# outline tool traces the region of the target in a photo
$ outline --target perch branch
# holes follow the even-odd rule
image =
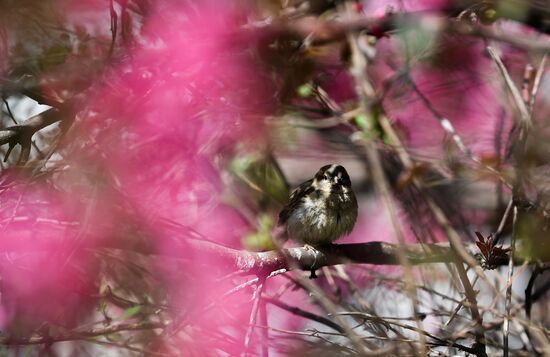
[[[291,269],[296,266],[300,269],[308,271],[334,265],[355,263],[360,264],[391,265],[400,265],[399,250],[404,254],[411,265],[415,265],[431,263],[448,263],[454,261],[459,261],[448,244],[411,244],[399,247],[395,244],[380,242],[372,242],[348,244],[334,244],[318,248],[314,250],[301,247],[283,249],[282,251],[252,252],[233,249],[210,242],[192,239],[188,240],[189,248],[209,256],[213,255],[229,269],[235,269],[245,273],[263,274],[282,269]],[[502,259],[496,265],[508,265],[508,259]],[[521,264],[518,260],[515,264]]]

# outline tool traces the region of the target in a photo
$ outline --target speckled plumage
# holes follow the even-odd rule
[[[317,172],[314,178],[301,184],[291,193],[289,203],[284,207],[279,216],[279,225],[284,225],[290,238],[300,243],[316,246],[330,243],[351,232],[354,226],[357,216],[357,202],[351,186],[351,182],[345,168],[340,165],[325,165]]]

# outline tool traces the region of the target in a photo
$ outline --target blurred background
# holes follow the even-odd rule
[[[550,254],[548,239],[548,123],[550,83],[546,74],[550,5],[543,0],[445,1],[240,0],[236,1],[148,0],[0,0],[0,334],[0,354],[10,356],[156,356],[463,355],[542,355],[549,352],[546,262]],[[334,162],[347,168],[359,203],[359,215],[354,231],[337,243],[386,242],[402,247],[457,243],[467,252],[458,261],[418,265],[406,257],[396,265],[346,264],[320,268],[317,279],[307,280],[308,272],[289,271],[263,281],[250,272],[241,272],[216,253],[194,249],[196,240],[252,252],[271,251],[279,212],[287,202],[291,190],[312,177],[320,167]]]

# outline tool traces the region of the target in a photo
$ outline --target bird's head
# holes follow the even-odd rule
[[[323,191],[328,192],[333,191],[339,188],[351,188],[351,183],[350,178],[346,170],[343,166],[335,164],[322,166],[314,177],[313,185],[317,188]]]

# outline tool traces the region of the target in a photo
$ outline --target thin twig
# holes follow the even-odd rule
[[[344,40],[348,33],[364,31],[375,36],[379,37],[409,30],[413,30],[424,27],[426,23],[430,23],[430,31],[477,37],[507,43],[520,49],[542,53],[550,51],[550,44],[545,40],[527,36],[518,36],[517,33],[497,31],[492,27],[465,21],[458,21],[424,12],[416,12],[414,13],[403,13],[399,14],[391,13],[381,17],[355,16],[349,19],[335,21],[309,17],[287,22],[273,22],[266,26],[265,22],[247,25],[238,31],[238,34],[248,37],[252,34],[257,34],[258,30],[263,30],[266,34],[274,37],[290,33],[308,39],[311,45],[323,45]]]
[[[261,357],[269,357],[269,329],[261,329],[261,334],[262,338],[261,343]],[[266,301],[262,297],[262,301],[260,302],[259,313],[260,318],[259,321],[259,325],[264,326],[269,326],[268,320],[267,307]]]
[[[87,330],[76,330],[65,333],[54,335],[23,337],[16,337],[4,336],[0,337],[0,345],[22,345],[49,344],[64,341],[73,341],[80,340],[92,337],[105,336],[118,332],[147,330],[164,329],[168,324],[164,322],[159,322],[143,321],[145,322],[129,323],[123,323],[111,325],[106,327]]]
[[[341,326],[346,336],[347,336],[354,347],[362,356],[376,356],[380,355],[376,351],[372,352],[368,351],[365,345],[358,334],[339,316],[336,316],[337,312],[336,307],[332,301],[326,297],[324,291],[312,283],[310,279],[306,279],[299,275],[298,274],[295,278],[299,281],[300,285],[305,288],[324,310],[333,315],[337,324]]]
[[[276,306],[291,313],[295,315],[300,316],[327,326],[341,333],[345,333],[344,329],[336,323],[322,316],[317,315],[305,310],[301,309],[297,307],[291,306],[279,300],[269,297],[264,296],[263,298],[266,302]]]
[[[463,261],[475,271],[478,276],[494,289],[481,268],[475,260],[466,250],[460,237],[443,211],[437,204],[433,198],[425,194],[425,200],[437,224],[442,228],[445,233],[453,251]],[[411,170],[414,166],[413,162],[403,145],[399,137],[393,129],[388,119],[385,115],[380,115],[379,120],[381,126],[391,142],[395,144],[395,149],[398,156],[405,168]],[[413,177],[412,180],[414,184],[418,189],[422,190],[425,186],[423,181],[417,177]]]
[[[465,295],[470,305],[469,308],[471,312],[472,318],[476,325],[475,328],[475,336],[476,342],[474,346],[476,356],[481,357],[486,357],[486,346],[485,335],[483,325],[483,321],[482,316],[479,311],[477,301],[476,294],[470,282],[465,269],[462,263],[457,263],[456,266],[459,276],[463,286]]]
[[[528,104],[528,110],[532,118],[534,109],[536,97],[541,84],[545,69],[548,56],[546,52],[543,56],[536,73],[532,88],[531,93]]]
[[[292,117],[288,117],[288,123],[294,126],[306,128],[325,129],[331,128],[347,123],[354,118],[360,113],[359,109],[356,109],[343,113],[340,115],[319,119],[315,119],[305,120],[298,118]]]
[[[412,326],[405,324],[400,323],[394,320],[380,320],[384,322],[382,323],[394,325],[408,330],[414,331],[418,333],[433,339],[441,343],[445,346],[455,347],[465,352],[475,354],[476,350],[474,348],[470,348],[463,345],[452,342],[448,342],[422,329]],[[356,315],[365,317],[368,320],[379,320],[379,318],[362,312],[342,312],[338,315],[346,315],[351,316]]]
[[[116,348],[126,349],[130,351],[139,353],[139,355],[155,356],[162,357],[169,357],[173,356],[172,354],[164,353],[150,350],[146,350],[139,348],[134,347],[127,344],[114,342],[115,341],[102,341],[97,339],[89,338],[82,340],[90,343],[95,344],[112,347],[118,347]]]
[[[509,336],[509,330],[510,312],[511,306],[512,286],[512,282],[513,269],[514,265],[513,262],[515,247],[516,234],[517,212],[517,206],[514,206],[513,220],[513,224],[512,241],[510,247],[510,256],[508,268],[508,277],[506,287],[506,294],[505,307],[506,313],[503,324],[503,331],[504,357],[508,357],[509,353],[509,348],[508,344]]]
[[[418,298],[410,263],[406,255],[401,247],[405,245],[404,235],[397,216],[397,211],[394,205],[390,189],[381,161],[380,155],[373,142],[369,140],[365,140],[365,151],[368,165],[373,178],[374,185],[376,190],[382,199],[386,211],[389,217],[394,234],[398,242],[397,256],[401,264],[404,268],[406,286],[406,291],[410,299],[411,307],[416,317],[416,309],[418,305]],[[356,91],[360,102],[359,107],[363,114],[368,114],[371,104],[375,99],[375,91],[367,76],[367,70],[368,62],[367,57],[360,49],[360,39],[358,34],[349,34],[348,39],[352,53],[352,62],[353,66],[350,73],[355,77]],[[419,333],[419,345],[415,345],[418,354],[423,356],[426,352],[426,342],[423,335]],[[416,322],[418,328],[422,328],[422,322],[417,317]]]
[[[258,282],[257,286],[252,298],[253,302],[252,308],[250,314],[248,326],[244,341],[244,350],[241,356],[246,357],[248,353],[253,332],[255,326],[262,293],[265,286],[265,277],[262,277]]]
[[[542,267],[536,266],[532,273],[525,290],[525,303],[524,307],[527,318],[530,319],[531,317],[531,310],[533,301],[532,294],[533,287],[535,282],[539,275],[546,271],[550,270],[550,266]]]
[[[513,206],[513,199],[510,199],[503,215],[495,233],[494,232],[494,237],[493,246],[497,245],[499,241],[507,220]]]
[[[14,125],[18,125],[19,124],[15,118],[15,117],[11,110],[10,106],[6,98],[4,97],[2,98],[4,105],[5,105],[9,116],[14,124]]]
[[[428,99],[420,90],[410,76],[407,76],[408,83],[420,99],[426,108],[439,123],[441,127],[451,138],[460,151],[469,159],[483,169],[488,171],[493,174],[506,186],[510,188],[511,184],[506,179],[503,175],[494,168],[485,164],[473,151],[468,148],[454,127],[451,121],[436,110]]]
[[[61,115],[57,109],[51,108],[35,116],[34,116],[20,124],[9,127],[8,128],[0,129],[0,145],[9,144],[9,147],[4,159],[5,162],[14,147],[19,144],[21,147],[21,152],[17,163],[21,164],[26,162],[30,154],[30,149],[32,142],[32,136],[39,130],[56,122],[61,120]]]
[[[346,350],[355,355],[358,353],[350,347],[340,344],[336,343],[327,338],[326,338],[321,335],[327,335],[331,336],[335,334],[319,331],[313,329],[306,332],[300,331],[293,331],[276,328],[272,327],[264,326],[258,326],[258,328],[263,328],[268,329],[272,331],[286,334],[299,336],[314,337],[319,339],[333,346]],[[338,334],[338,336],[342,336],[342,334]]]
[[[492,47],[488,46],[487,50],[489,54],[495,63],[500,73],[503,78],[506,85],[512,96],[514,104],[520,115],[520,122],[523,128],[528,129],[532,126],[531,120],[528,108],[523,100],[520,92],[515,84],[511,78],[504,64],[497,53]]]
[[[113,0],[109,0],[110,22],[111,20],[110,27],[111,25],[110,31],[111,29],[112,37],[111,42],[108,53],[108,56],[111,57],[113,53],[116,41],[118,24],[118,17],[116,11],[114,7],[114,2]]]

